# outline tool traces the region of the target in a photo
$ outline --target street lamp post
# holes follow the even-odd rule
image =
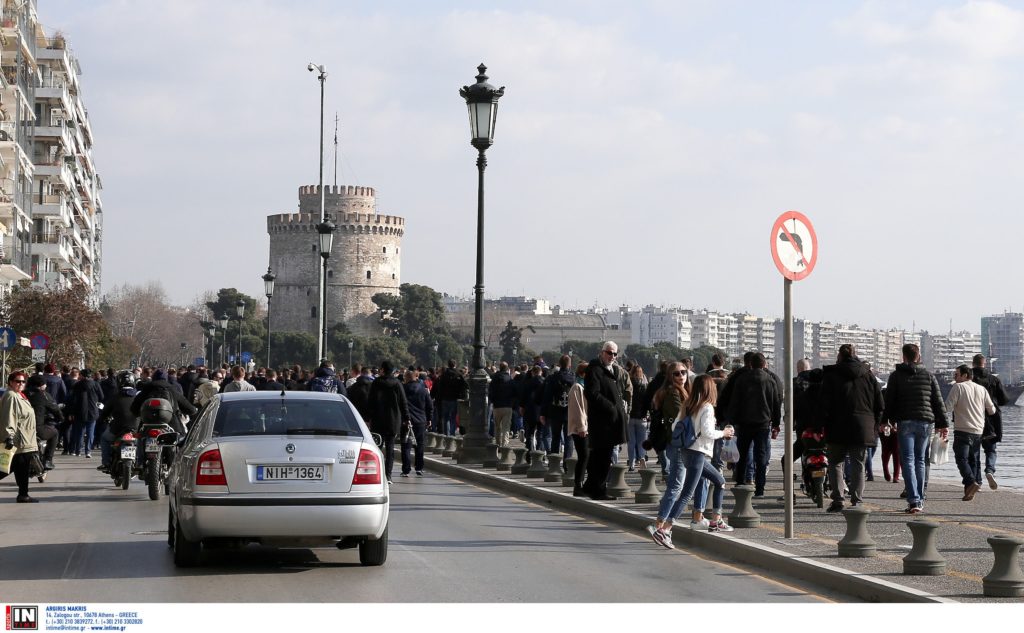
[[[327,74],[324,65],[317,65],[310,62],[307,67],[309,72],[319,71],[318,78],[320,85],[320,121],[319,144],[319,178],[318,183],[320,198],[320,214],[319,219],[321,224],[327,222],[325,210],[325,194],[323,186],[324,154],[324,91]],[[324,314],[326,305],[326,257],[321,247],[321,256],[325,258],[319,274],[319,296],[321,307],[318,317],[318,352],[320,356],[317,360],[317,365],[326,355],[326,315]]]
[[[276,277],[272,274],[270,266],[268,266],[267,273],[261,277],[264,281],[265,293],[267,300],[267,368],[271,368],[271,332],[270,328],[271,322],[270,314],[271,306],[271,300],[274,290],[274,284]]]
[[[214,345],[215,341],[216,325],[212,323],[208,326],[207,331],[209,338],[210,343],[209,350],[209,358],[207,364],[208,369],[213,367]]]
[[[242,361],[241,357],[242,351],[242,325],[245,308],[245,303],[243,300],[239,299],[236,304],[236,313],[239,322],[238,337],[238,354],[237,359],[240,365]]]
[[[439,365],[438,352],[439,348],[439,344],[435,341],[432,347],[434,367],[436,369]]]
[[[484,174],[487,162],[485,152],[492,145],[496,119],[497,103],[504,93],[504,87],[497,89],[487,82],[486,65],[480,64],[475,84],[463,87],[460,92],[467,105],[471,129],[471,145],[478,150],[477,164],[478,172],[477,236],[474,336],[474,351],[471,363],[472,373],[470,379],[470,418],[469,431],[465,438],[463,446],[463,459],[469,463],[482,463],[486,455],[487,435],[487,388],[489,380],[485,367],[483,332],[484,276]]]
[[[321,276],[324,281],[321,294],[320,322],[321,326],[319,353],[319,360],[327,359],[327,320],[326,316],[327,308],[327,289],[326,284],[328,263],[333,243],[333,234],[336,227],[328,217],[316,226],[319,237],[320,253],[322,260]]]
[[[347,344],[349,352],[349,368],[353,368],[353,353],[354,341],[350,339]]]
[[[185,366],[187,343],[185,342],[180,342],[181,356],[181,362],[179,363],[179,367]]]
[[[223,334],[221,350],[221,364],[223,365],[227,361],[228,347],[227,349],[226,339],[229,317],[226,312],[218,319],[220,328],[222,329]]]

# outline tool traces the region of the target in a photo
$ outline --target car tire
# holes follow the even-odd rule
[[[384,564],[387,558],[388,544],[388,528],[386,527],[380,538],[376,540],[366,540],[359,544],[359,555],[360,563],[365,566],[379,566]]]
[[[173,549],[174,545],[175,531],[175,525],[173,513],[171,509],[169,503],[168,510],[168,536],[167,543],[169,548]]]
[[[201,541],[191,541],[187,539],[181,529],[180,522],[175,521],[174,525],[173,546],[173,554],[174,562],[177,567],[195,567],[201,564],[202,546]]]

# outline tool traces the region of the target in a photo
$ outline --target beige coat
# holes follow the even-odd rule
[[[7,390],[0,401],[0,442],[6,442],[8,437],[13,437],[14,445],[19,453],[26,453],[38,450],[36,435],[36,423],[34,411],[27,398],[11,390]]]
[[[587,410],[587,402],[584,394],[583,385],[576,383],[571,388],[568,394],[568,433],[582,437],[587,435],[588,431]]]

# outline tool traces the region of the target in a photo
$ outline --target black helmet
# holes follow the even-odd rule
[[[124,369],[117,374],[117,385],[119,389],[125,389],[134,388],[135,384],[135,377],[133,373]]]

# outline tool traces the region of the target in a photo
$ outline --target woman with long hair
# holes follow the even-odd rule
[[[657,453],[663,479],[667,479],[671,452],[666,450],[669,437],[668,429],[677,417],[689,395],[690,391],[687,372],[681,362],[669,362],[666,368],[665,379],[652,400],[652,408],[658,415],[658,421],[651,425],[649,436],[652,447]]]
[[[671,532],[674,521],[680,516],[693,496],[702,477],[706,477],[714,487],[712,522],[704,518],[701,510],[704,506],[704,499],[695,500],[690,529],[703,529],[713,531],[728,531],[732,529],[721,517],[725,481],[721,473],[710,464],[715,439],[732,437],[733,431],[731,425],[720,431],[716,426],[714,407],[717,401],[717,389],[713,378],[707,375],[701,375],[696,378],[683,407],[672,426],[670,437],[679,438],[671,442],[665,451],[673,453],[670,460],[668,483],[660,503],[656,523],[647,528],[656,543],[670,549],[674,548],[671,538]],[[696,437],[688,447],[675,430],[686,418],[690,419]]]
[[[641,366],[637,362],[629,369],[629,375],[633,388],[633,393],[627,429],[627,464],[629,473],[646,467],[646,451],[642,446],[648,435],[647,413],[643,405],[645,398],[648,382]]]

